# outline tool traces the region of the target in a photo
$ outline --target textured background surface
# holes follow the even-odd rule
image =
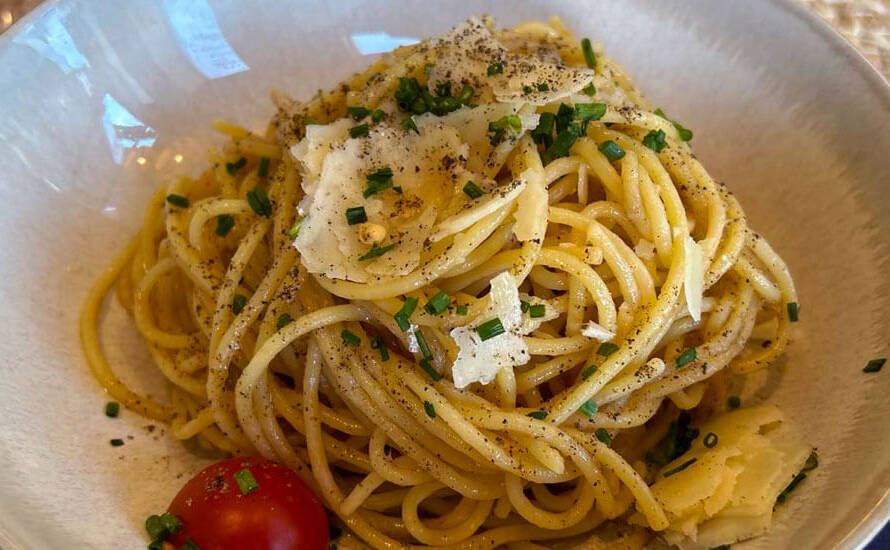
[[[0,471],[0,526],[33,548],[138,546],[143,517],[167,499],[192,467],[168,438],[146,435],[143,421],[125,413],[117,422],[101,417],[102,396],[84,369],[74,330],[77,306],[87,285],[133,227],[153,182],[171,169],[172,152],[186,156],[180,170],[193,171],[203,157],[208,120],[222,114],[256,127],[268,114],[267,89],[276,85],[303,97],[368,63],[351,44],[348,33],[385,30],[397,36],[435,34],[465,15],[484,10],[500,15],[503,26],[541,15],[541,2],[517,2],[508,12],[500,2],[445,3],[435,19],[421,2],[400,2],[401,18],[347,1],[315,4],[298,16],[291,3],[268,1],[248,19],[240,2],[212,0],[221,31],[251,70],[215,80],[201,75],[177,46],[171,15],[155,3],[69,2],[33,27],[0,60],[0,157],[7,163],[0,175],[0,227],[10,240],[0,248],[0,292],[6,303],[0,350],[8,366],[0,380]],[[890,227],[886,214],[890,108],[877,84],[817,28],[773,0],[624,2],[551,0],[545,4],[577,30],[603,40],[609,53],[624,63],[650,97],[696,131],[695,150],[714,174],[737,192],[752,221],[788,259],[800,285],[804,315],[784,369],[777,369],[754,396],[773,399],[802,421],[822,454],[822,466],[790,500],[774,533],[744,548],[826,548],[863,516],[890,483],[887,373],[862,379],[861,366],[870,356],[886,354],[890,333],[886,261]],[[129,379],[146,355],[119,311],[111,309],[104,325],[113,356]],[[122,451],[108,451],[107,439],[132,434]],[[864,16],[840,15],[856,29]],[[82,529],[101,516],[105,530]],[[0,24],[17,17],[0,9]],[[658,37],[657,49],[642,37]],[[115,147],[127,149],[116,163]]]

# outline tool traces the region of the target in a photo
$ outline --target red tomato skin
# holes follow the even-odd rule
[[[183,529],[169,539],[178,549],[189,537],[203,550],[326,550],[328,543],[328,521],[323,507],[318,499],[293,470],[263,458],[251,457],[234,457],[207,467],[186,483],[172,501],[168,509],[182,521]],[[244,496],[233,475],[244,468],[248,468],[260,487]]]

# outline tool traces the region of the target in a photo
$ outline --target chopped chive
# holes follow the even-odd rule
[[[235,220],[233,216],[227,214],[217,215],[217,225],[215,231],[216,234],[221,237],[225,237],[235,225]]]
[[[717,445],[718,441],[718,435],[710,431],[703,439],[703,445],[708,448],[712,448]]]
[[[364,107],[358,106],[352,106],[346,108],[347,112],[355,121],[359,121],[368,116],[371,112],[371,110]]]
[[[431,351],[427,342],[421,330],[417,329],[413,333],[416,339],[422,355],[425,359],[429,360],[433,358]]]
[[[154,541],[163,541],[171,534],[177,534],[182,528],[182,523],[178,517],[168,512],[158,515],[150,515],[145,522],[145,528],[150,538]]]
[[[407,131],[412,130],[419,134],[419,130],[414,119],[412,115],[407,115],[409,116],[404,117],[401,124],[403,130]]]
[[[424,358],[419,361],[419,364],[423,370],[427,373],[434,382],[441,380],[442,376],[430,363],[428,359]]]
[[[558,131],[556,136],[551,145],[541,154],[544,164],[548,164],[554,159],[568,155],[571,148],[579,137],[584,133],[581,127],[571,122],[565,129]],[[557,117],[557,125],[559,124]]]
[[[426,413],[431,419],[436,419],[436,413],[434,405],[428,401],[424,401],[423,406]]]
[[[595,373],[598,369],[598,365],[589,365],[583,370],[581,374],[582,380],[585,380]]]
[[[598,409],[597,403],[592,401],[587,401],[579,408],[579,412],[583,414],[588,417],[591,417],[595,415]]]
[[[345,344],[355,347],[359,346],[361,342],[361,338],[347,329],[341,330],[341,337]]]
[[[559,133],[569,128],[571,123],[575,117],[574,108],[571,106],[564,103],[561,103],[555,116],[555,124],[556,132]]]
[[[545,316],[546,309],[544,304],[536,304],[530,306],[528,311],[531,318],[540,318]]]
[[[520,300],[520,308],[522,313],[527,313],[531,305],[528,301]]]
[[[105,415],[110,418],[115,418],[119,415],[120,407],[119,402],[107,402],[105,408]]]
[[[372,339],[371,344],[371,348],[379,351],[382,361],[389,361],[389,354],[382,336],[378,335]]]
[[[393,189],[393,191],[399,194],[402,194],[403,192],[403,188],[400,186],[395,186],[391,189]]]
[[[472,199],[476,199],[482,196],[484,192],[480,187],[473,182],[469,180],[463,187],[462,191]]]
[[[226,169],[229,175],[233,175],[236,173],[247,164],[247,159],[244,157],[240,157],[237,161],[230,163],[226,163]]]
[[[526,85],[524,86],[523,87],[523,93],[527,95],[533,92],[533,88],[530,86]]]
[[[540,92],[549,91],[549,85],[546,83],[540,83],[536,85],[536,90]]]
[[[613,343],[609,342],[604,342],[597,348],[597,354],[602,356],[607,357],[619,350],[619,346]]]
[[[177,194],[168,194],[166,197],[166,201],[170,204],[178,207],[187,208],[190,203],[188,198],[184,196]]]
[[[543,410],[537,410],[539,411],[534,411],[527,413],[526,417],[527,416],[535,419],[542,420],[546,418],[548,414],[548,412]]]
[[[799,472],[778,496],[776,500],[776,505],[784,503],[787,499],[788,494],[790,494],[797,486],[801,482],[808,476],[804,472]]]
[[[383,117],[385,114],[382,110],[378,109],[376,109],[371,112],[371,118],[374,123],[378,123]]]
[[[124,445],[124,441],[120,438],[110,439],[110,445],[113,447],[117,447],[122,446]]]
[[[472,98],[474,93],[474,89],[470,86],[468,84],[464,84],[461,89],[456,98],[457,102],[460,104],[468,104]]]
[[[369,251],[363,255],[358,258],[358,261],[365,261],[377,257],[381,256],[396,247],[397,243],[394,243],[381,247],[374,243]]]
[[[293,322],[293,319],[289,313],[283,313],[277,318],[276,325],[276,330],[280,330],[284,327]]]
[[[680,124],[679,122],[669,119],[661,109],[658,108],[653,112],[660,117],[671,122],[677,131],[679,136],[682,141],[690,141],[693,136],[693,132]]]
[[[680,472],[684,470],[697,461],[697,458],[692,458],[674,468],[664,473],[662,477],[668,477]]]
[[[425,304],[424,308],[430,315],[438,315],[444,312],[448,308],[451,303],[451,299],[449,295],[443,291],[440,291],[435,295]]]
[[[299,234],[299,232],[303,219],[298,219],[295,223],[287,232],[287,236],[291,239],[296,239]]]
[[[813,450],[807,459],[803,468],[802,471],[806,472],[815,469],[819,464],[818,460],[818,456],[817,451]]]
[[[247,495],[254,491],[258,490],[259,486],[256,480],[248,468],[243,468],[235,473],[233,476],[242,494]]]
[[[582,89],[582,92],[586,95],[590,96],[594,96],[596,93],[596,89],[595,85],[592,83]]]
[[[248,298],[246,296],[239,294],[235,294],[232,301],[231,308],[232,312],[237,315],[241,312],[248,302]]]
[[[741,405],[741,401],[739,397],[740,396],[733,395],[729,397],[727,401],[728,405],[731,409],[738,409]]]
[[[357,206],[353,207],[347,208],[346,213],[346,218],[348,225],[355,225],[369,221],[365,210],[363,206]]]
[[[553,113],[545,112],[540,115],[537,127],[531,131],[531,137],[535,143],[542,144],[547,148],[551,145],[553,140],[552,135],[555,120],[555,116]]]
[[[598,120],[603,117],[606,112],[607,108],[605,103],[577,103],[575,106],[575,117],[580,120],[585,121]]]
[[[261,157],[260,160],[257,173],[258,177],[262,178],[266,178],[268,174],[268,171],[270,163],[270,157]]]
[[[367,198],[377,193],[393,186],[393,173],[390,167],[383,167],[367,175],[366,180],[367,185],[363,192],[363,197]]]
[[[272,212],[272,206],[269,198],[265,191],[261,187],[257,186],[251,191],[246,194],[246,198],[248,203],[252,209],[258,216],[269,217]]]
[[[487,74],[490,76],[497,74],[503,73],[503,63],[497,62],[488,66],[487,70]]]
[[[349,129],[349,134],[351,138],[357,138],[367,136],[369,133],[369,126],[366,124],[362,124],[356,126]]]
[[[464,304],[456,306],[456,310],[457,314],[462,315],[467,315],[468,313],[468,306]]]
[[[505,330],[499,318],[495,317],[479,325],[475,329],[482,341],[485,341],[504,333]]]
[[[799,316],[799,308],[797,302],[790,302],[786,304],[786,306],[790,322],[798,322]]]
[[[661,151],[666,145],[666,135],[664,131],[659,129],[660,130],[653,130],[647,133],[642,140],[643,145],[657,153]]]
[[[886,358],[877,358],[869,361],[865,367],[863,368],[863,372],[870,373],[879,372],[883,366],[886,362]]]
[[[598,440],[607,445],[610,445],[612,441],[612,438],[608,431],[604,428],[599,428],[595,431],[595,435]]]
[[[201,549],[191,538],[187,538],[187,539],[183,545],[180,549],[181,550],[201,550]]]
[[[615,142],[611,140],[607,140],[599,145],[598,149],[608,160],[613,161],[619,160],[625,156],[625,151]]]
[[[399,327],[403,332],[409,330],[410,326],[409,318],[413,313],[418,303],[417,298],[408,296],[399,311],[394,314],[394,317]]]
[[[511,115],[506,115],[497,120],[489,122],[488,131],[490,135],[490,144],[494,146],[502,141],[508,131],[511,135],[519,135],[522,131],[522,122],[518,115],[513,114]]]
[[[592,69],[596,68],[596,57],[593,51],[592,44],[588,38],[583,38],[581,42],[582,51],[584,56],[585,61],[588,67]]]
[[[689,363],[695,359],[697,354],[696,348],[692,347],[685,350],[676,358],[675,362],[676,368],[681,368]]]

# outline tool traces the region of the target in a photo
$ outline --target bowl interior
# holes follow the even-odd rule
[[[884,521],[890,505],[880,502],[890,485],[889,373],[863,374],[866,360],[886,353],[890,335],[888,278],[890,139],[890,91],[851,49],[799,9],[781,1],[757,0],[742,3],[670,0],[658,2],[554,1],[406,2],[295,2],[268,0],[252,2],[180,0],[133,4],[50,1],[0,38],[0,158],[5,159],[0,182],[0,293],[5,307],[0,352],[7,360],[0,382],[0,472],[0,547],[9,548],[142,546],[142,521],[164,507],[183,481],[202,461],[173,441],[163,428],[127,412],[114,421],[101,414],[106,399],[87,371],[77,339],[77,315],[88,288],[139,225],[142,209],[160,179],[201,170],[207,147],[222,140],[211,135],[210,122],[219,115],[260,130],[272,112],[268,91],[276,87],[300,99],[332,85],[368,64],[374,53],[425,36],[439,34],[468,15],[490,12],[502,26],[556,14],[577,34],[604,43],[607,53],[624,66],[651,100],[696,132],[693,147],[706,167],[738,195],[752,223],[788,261],[800,290],[801,316],[791,349],[779,366],[749,380],[745,401],[767,399],[780,405],[801,425],[820,453],[821,465],[778,513],[774,530],[743,548],[855,548]],[[149,358],[132,325],[115,303],[103,312],[103,337],[115,371],[141,388],[162,396],[163,386],[144,371]],[[124,447],[111,448],[108,439],[125,438]]]

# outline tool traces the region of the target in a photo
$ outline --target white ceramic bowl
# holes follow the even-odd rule
[[[736,192],[754,224],[789,261],[801,293],[801,316],[787,360],[751,384],[749,401],[766,398],[787,409],[819,449],[822,464],[777,514],[777,524],[768,536],[735,548],[859,548],[890,515],[890,371],[867,375],[860,370],[869,358],[886,354],[890,335],[890,258],[890,91],[879,75],[833,32],[796,5],[778,0],[625,2],[566,0],[501,2],[345,1],[316,2],[171,0],[140,2],[48,1],[0,38],[0,302],[0,369],[0,547],[7,548],[135,548],[143,546],[142,519],[163,508],[181,483],[201,463],[160,429],[148,432],[148,422],[129,413],[114,421],[101,414],[105,398],[86,370],[77,339],[76,317],[87,288],[138,225],[143,207],[160,177],[201,169],[213,118],[222,115],[258,129],[273,111],[267,95],[273,86],[303,98],[369,64],[369,54],[407,39],[440,33],[466,16],[486,11],[504,26],[557,13],[577,33],[603,43],[654,102],[695,131],[694,150],[716,177]],[[157,394],[164,390],[138,373],[149,360],[128,319],[114,306],[108,308],[102,326],[116,370]],[[125,437],[126,446],[111,449],[109,438]]]

